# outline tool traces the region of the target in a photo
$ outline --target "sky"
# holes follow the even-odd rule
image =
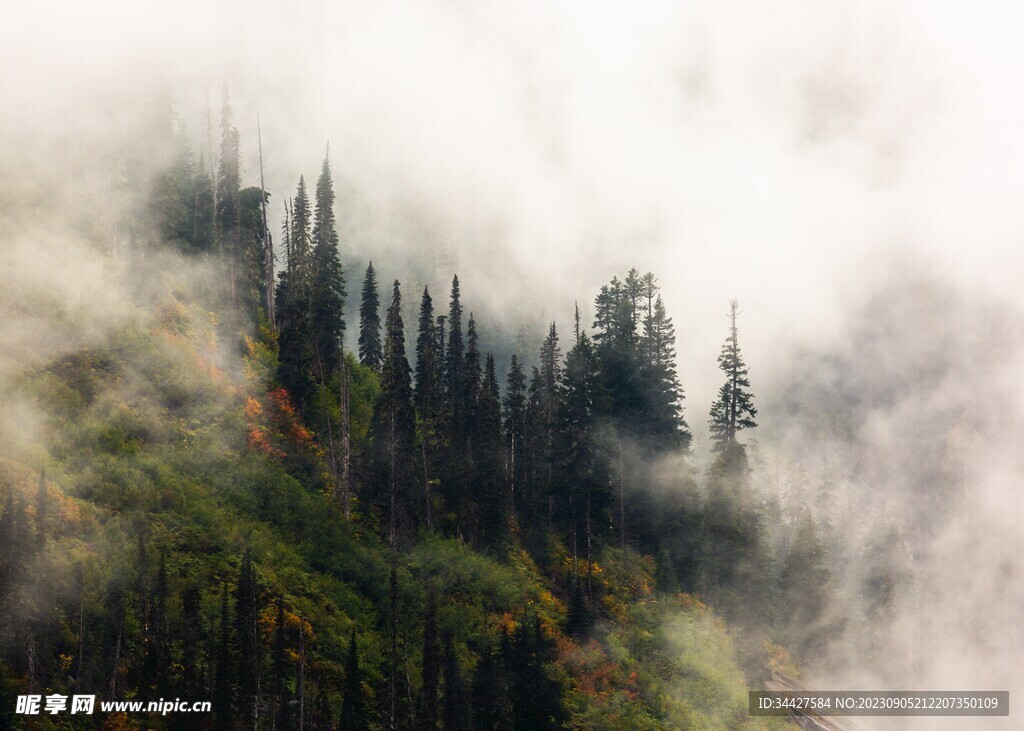
[[[161,4],[157,7],[107,0],[97,3],[10,3],[0,45],[5,139],[23,155],[56,131],[104,128],[164,86],[173,89],[183,124],[202,143],[209,99],[216,129],[220,90],[227,83],[235,100],[247,181],[257,181],[256,116],[262,119],[267,184],[278,206],[302,173],[313,178],[330,142],[348,256],[359,262],[382,250],[429,259],[447,251],[443,268],[459,269],[468,301],[477,296],[496,309],[523,308],[569,328],[574,299],[587,308],[600,284],[634,266],[657,273],[678,328],[681,375],[699,423],[717,385],[715,358],[725,331],[728,300],[736,296],[743,306],[742,337],[756,385],[758,370],[772,372],[780,340],[829,337],[851,302],[891,274],[935,273],[962,287],[1020,302],[1018,241],[1024,225],[1015,197],[1024,179],[1024,98],[1016,89],[1024,53],[1015,36],[1022,10],[935,3],[546,3],[397,2]]]
[[[416,269],[434,288],[457,270],[466,306],[495,319],[555,320],[567,335],[576,299],[586,315],[598,286],[634,267],[657,274],[677,330],[680,374],[698,447],[720,376],[715,366],[731,297],[741,303],[740,340],[762,412],[761,440],[842,459],[874,495],[894,494],[897,517],[930,486],[936,442],[956,452],[972,494],[966,518],[937,528],[928,551],[947,560],[921,595],[935,604],[957,576],[972,575],[972,593],[957,613],[937,612],[923,624],[955,635],[968,612],[989,617],[992,637],[1012,624],[1024,595],[1019,555],[1024,404],[1016,387],[1021,365],[1024,191],[1023,8],[1007,3],[899,2],[468,2],[182,2],[147,5],[128,1],[0,3],[0,197],[40,172],[63,178],[68,201],[93,201],[87,190],[115,174],[109,163],[131,139],[132,122],[162,90],[172,90],[180,121],[202,151],[211,107],[215,136],[221,88],[229,87],[242,140],[243,183],[258,184],[257,115],[274,221],[301,174],[314,179],[329,142],[345,261],[361,263],[373,256],[384,281]],[[1021,642],[1019,633],[988,661],[969,637],[929,656],[935,662],[921,678],[952,683],[975,669],[998,681],[1012,676]],[[76,275],[63,265],[46,268],[45,276],[65,283],[68,301],[106,307],[86,284],[102,276],[102,265],[89,257]],[[24,242],[4,253],[9,284],[39,256]],[[909,614],[892,625],[903,638],[908,623],[925,621]]]

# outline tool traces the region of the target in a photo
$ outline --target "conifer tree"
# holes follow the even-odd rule
[[[17,638],[18,634],[24,631],[24,623],[28,607],[24,589],[26,566],[31,558],[32,546],[26,513],[23,499],[12,490],[8,494],[5,508],[0,518],[0,615],[8,619],[0,628],[0,641],[9,642]]]
[[[461,406],[464,395],[463,383],[464,353],[462,325],[462,310],[459,281],[457,275],[453,277],[450,298],[450,307],[447,321],[448,331],[448,341],[445,357],[444,373],[446,390],[450,406],[453,434],[461,434],[462,422],[462,413]]]
[[[797,659],[805,661],[815,652],[822,652],[827,630],[822,621],[827,609],[831,579],[826,548],[820,537],[812,515],[808,510],[800,519],[792,545],[784,563],[779,582],[782,598],[782,614],[786,619],[787,646],[792,649]]]
[[[546,493],[549,497],[553,497],[554,476],[554,448],[556,420],[558,412],[561,372],[561,352],[555,323],[551,322],[547,336],[541,346],[540,357],[539,385],[540,409],[539,417],[543,436],[540,455],[540,460],[542,471],[541,479]]]
[[[411,371],[405,352],[404,326],[401,314],[401,296],[399,280],[394,280],[392,304],[388,310],[385,326],[384,359],[381,374],[381,393],[374,415],[374,438],[377,450],[378,472],[382,489],[380,497],[386,497],[387,505],[381,505],[381,511],[388,521],[389,540],[394,547],[399,531],[405,532],[412,527],[409,521],[411,514],[410,488],[415,452],[415,418],[412,401]]]
[[[340,728],[349,731],[366,731],[369,727],[363,695],[362,682],[362,673],[359,663],[358,653],[355,629],[352,629],[351,636],[345,665],[344,684],[340,724]]]
[[[214,694],[212,706],[215,716],[215,728],[219,731],[228,731],[233,729],[234,681],[235,664],[232,652],[231,631],[231,623],[229,611],[227,582],[222,582],[219,636],[217,644]]]
[[[556,486],[559,493],[567,503],[560,512],[570,533],[570,544],[575,556],[578,550],[584,551],[589,559],[593,525],[608,525],[610,521],[611,499],[608,470],[598,439],[598,404],[600,400],[600,374],[597,360],[588,335],[583,332],[570,351],[560,375],[555,434]]]
[[[446,507],[455,522],[452,527],[457,534],[461,532],[464,524],[471,522],[470,517],[463,512],[465,498],[464,491],[469,467],[466,442],[465,383],[463,376],[465,365],[465,357],[462,326],[462,310],[459,280],[457,275],[453,277],[449,302],[449,313],[446,321],[448,339],[444,354],[443,376],[446,403],[445,416],[447,454],[444,461],[442,485]]]
[[[734,298],[730,305],[730,333],[726,340],[718,359],[719,367],[726,375],[726,381],[719,390],[718,397],[710,412],[710,428],[716,451],[721,452],[735,443],[736,437],[740,430],[757,426],[754,418],[758,415],[752,401],[753,397],[749,390],[750,385],[747,368],[739,349],[736,321],[738,313],[738,302]]]
[[[546,544],[546,532],[550,525],[550,500],[546,490],[548,474],[547,464],[548,446],[548,430],[545,415],[544,381],[538,367],[533,366],[526,398],[522,455],[523,482],[516,508],[521,531],[530,550],[535,552],[543,549]]]
[[[287,657],[287,642],[285,613],[283,601],[278,598],[272,660],[273,684],[272,691],[275,705],[274,712],[274,727],[281,729],[291,729],[290,698],[288,687],[289,663]]]
[[[312,246],[311,299],[312,336],[317,359],[318,380],[325,384],[340,368],[345,327],[344,313],[345,281],[338,253],[339,236],[337,232],[333,207],[335,198],[328,159],[325,155],[321,173],[316,184],[314,220],[311,237]]]
[[[479,413],[478,412],[481,387],[482,370],[481,354],[479,348],[479,339],[473,314],[470,313],[467,328],[467,340],[462,375],[462,386],[461,407],[463,418],[461,439],[462,457],[468,461],[471,469],[474,457],[474,443],[478,426]]]
[[[658,293],[651,274],[645,276],[645,288],[649,304],[644,320],[644,331],[642,339],[643,363],[641,373],[646,394],[645,423],[645,435],[651,442],[652,447],[667,449],[688,449],[692,438],[682,414],[683,391],[679,382],[676,366],[675,332],[671,317],[667,316],[662,297]]]
[[[714,444],[715,457],[709,469],[703,521],[703,582],[705,592],[729,620],[753,608],[759,612],[767,600],[763,586],[764,580],[763,520],[752,498],[750,487],[750,474],[745,447],[736,438],[739,431],[756,426],[754,419],[757,413],[753,405],[747,369],[739,350],[736,323],[738,303],[733,299],[730,309],[730,332],[717,361],[727,377],[711,410],[710,428]]]
[[[193,178],[192,225],[192,246],[199,251],[208,251],[213,250],[215,231],[214,188],[213,180],[206,166],[204,156],[200,154],[200,159]]]
[[[312,308],[309,205],[304,180],[300,177],[296,196],[289,215],[288,257],[286,271],[282,273],[278,294],[277,313],[280,331],[278,377],[300,408],[306,408],[313,391],[317,356],[314,344],[311,314]]]
[[[197,695],[201,687],[200,679],[199,652],[202,623],[200,611],[200,594],[198,586],[190,583],[183,591],[181,596],[182,612],[181,616],[182,626],[181,632],[182,640],[181,686],[182,697]]]
[[[441,454],[444,446],[443,423],[443,390],[441,364],[443,345],[439,348],[437,325],[433,313],[432,299],[426,286],[421,301],[416,349],[417,358],[416,369],[415,403],[419,417],[421,462],[426,503],[428,528],[432,528],[431,497],[431,484],[437,483]]]
[[[222,98],[220,160],[216,182],[217,220],[217,238],[221,255],[229,262],[230,291],[232,303],[237,302],[237,287],[240,264],[239,258],[240,252],[240,158],[239,133],[233,122],[233,116],[226,87]]]
[[[257,623],[259,614],[255,569],[252,561],[250,549],[246,549],[242,558],[235,593],[235,610],[233,636],[236,658],[238,662],[237,678],[239,682],[238,696],[239,714],[245,728],[252,727],[257,714],[258,704],[258,680],[259,640]]]
[[[304,181],[304,176],[300,175],[296,193],[292,202],[291,215],[290,247],[291,255],[288,264],[296,273],[296,279],[301,280],[304,287],[309,287],[311,278],[312,224],[312,214],[306,185]]]
[[[504,469],[504,449],[502,432],[500,396],[493,355],[488,354],[478,403],[474,445],[476,454],[474,459],[476,499],[479,519],[479,533],[484,544],[493,547],[501,546],[507,536],[511,509]]]
[[[383,354],[380,331],[379,300],[375,270],[372,261],[368,265],[363,282],[361,294],[359,348],[360,363],[379,372],[383,362]]]
[[[444,640],[444,680],[443,721],[442,728],[446,731],[469,731],[470,726],[463,677],[450,633],[446,633]]]
[[[510,500],[514,503],[517,491],[521,491],[524,487],[526,469],[525,451],[526,420],[526,379],[517,354],[513,354],[511,360],[507,377],[506,388],[503,404],[503,420],[505,435],[506,457],[506,467],[509,480]]]
[[[161,552],[151,608],[152,617],[149,625],[152,636],[149,648],[152,656],[154,691],[161,696],[170,696],[171,637],[168,622],[168,610],[169,592],[165,550]]]
[[[191,150],[183,129],[179,126],[175,133],[175,151],[168,167],[157,175],[153,184],[149,203],[150,213],[157,225],[157,231],[162,242],[173,246],[184,252],[194,251],[194,229],[193,212],[195,193],[193,185],[195,168]]]
[[[437,728],[438,718],[438,693],[441,665],[441,648],[437,632],[436,609],[436,596],[432,588],[428,593],[427,603],[424,621],[423,636],[422,668],[421,675],[422,685],[421,696],[422,728],[433,730]]]

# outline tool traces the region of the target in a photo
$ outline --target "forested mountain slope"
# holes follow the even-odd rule
[[[216,174],[183,143],[156,176],[140,178],[138,200],[120,214],[129,245],[103,253],[99,234],[62,250],[90,265],[93,285],[117,293],[88,303],[24,277],[0,296],[5,318],[0,477],[0,726],[18,728],[26,719],[10,712],[19,693],[95,693],[100,699],[211,700],[210,715],[36,717],[32,727],[541,729],[548,728],[769,728],[768,720],[748,718],[746,692],[789,655],[810,660],[816,647],[805,631],[824,617],[829,569],[813,518],[805,514],[783,561],[774,549],[740,435],[758,416],[739,345],[735,306],[720,359],[724,383],[710,412],[715,454],[706,475],[692,466],[675,361],[674,330],[653,275],[630,271],[596,293],[594,322],[549,328],[539,353],[517,353],[505,374],[480,347],[480,328],[454,277],[443,304],[439,293],[403,291],[401,281],[379,282],[371,265],[357,279],[341,265],[329,159],[311,192],[303,179],[286,208],[276,273],[261,189],[240,185],[237,132],[225,103]],[[22,243],[8,247],[9,272],[27,270],[36,256]],[[25,213],[6,211],[3,236],[18,241]],[[16,197],[50,215],[44,193],[30,190]],[[415,322],[401,298],[419,303]]]

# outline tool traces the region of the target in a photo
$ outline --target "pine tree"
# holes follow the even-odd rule
[[[474,443],[476,455],[474,459],[477,512],[479,516],[479,533],[484,544],[493,547],[500,547],[507,537],[511,518],[511,507],[504,468],[504,449],[502,432],[500,396],[493,355],[487,354],[484,376],[478,403]]]
[[[401,314],[401,295],[399,281],[395,280],[393,286],[393,298],[386,317],[383,367],[381,373],[381,393],[374,415],[374,437],[377,453],[380,497],[386,497],[387,505],[380,505],[381,512],[387,518],[389,539],[393,547],[397,543],[399,533],[411,529],[411,479],[414,474],[415,420],[412,398],[411,370],[405,352],[404,326]]]
[[[360,310],[359,354],[361,363],[379,372],[383,362],[383,354],[380,331],[379,300],[375,271],[371,260],[367,267],[362,287],[362,294]]]
[[[718,359],[719,367],[726,375],[726,381],[719,390],[718,397],[711,410],[710,428],[716,451],[721,452],[735,443],[738,432],[743,429],[757,427],[754,419],[757,415],[757,411],[752,402],[753,396],[748,390],[750,386],[747,368],[743,360],[738,344],[736,320],[738,313],[738,302],[732,299],[730,307],[730,334],[727,338]]]
[[[234,126],[229,97],[225,87],[222,100],[221,121],[221,138],[219,167],[216,181],[217,221],[217,238],[221,255],[227,260],[229,265],[230,291],[232,303],[237,302],[237,287],[240,264],[239,260],[240,252],[240,150],[238,129]]]
[[[519,526],[526,544],[533,553],[543,550],[547,543],[547,530],[550,526],[550,501],[547,493],[548,463],[548,430],[545,418],[544,380],[538,367],[533,366],[526,398],[522,456],[523,479],[516,508]]]
[[[171,641],[168,612],[169,592],[165,552],[161,550],[156,583],[154,587],[151,609],[152,618],[150,622],[151,640],[149,647],[152,659],[154,690],[160,696],[170,696]]]
[[[194,248],[199,251],[210,251],[214,247],[215,233],[214,187],[213,180],[206,166],[205,158],[201,155],[193,180],[192,225],[192,243]]]
[[[216,654],[215,685],[214,689],[213,706],[215,717],[215,728],[219,731],[227,731],[234,728],[233,718],[234,692],[234,676],[235,664],[232,652],[231,631],[231,623],[229,611],[227,582],[222,582],[220,623]]]
[[[540,352],[539,388],[540,408],[539,416],[543,442],[540,446],[539,456],[542,473],[540,477],[549,500],[555,498],[554,487],[555,432],[557,427],[557,418],[559,403],[561,372],[561,352],[555,323],[552,322]]]
[[[526,421],[526,379],[517,354],[513,354],[511,360],[507,377],[506,388],[503,404],[503,418],[505,434],[506,456],[506,467],[510,485],[510,500],[514,503],[517,491],[521,491],[525,487],[526,464],[525,451]]]
[[[465,357],[462,327],[462,310],[459,279],[454,275],[452,282],[447,328],[448,340],[444,355],[443,375],[446,403],[445,416],[447,453],[443,469],[442,482],[445,504],[454,521],[453,530],[459,535],[465,524],[472,521],[463,512],[465,497],[464,493],[469,468],[466,441],[465,384],[463,375],[465,367]]]
[[[667,315],[662,298],[657,292],[653,276],[649,274],[645,278],[646,297],[649,304],[644,320],[644,331],[641,343],[642,357],[641,375],[646,393],[645,422],[645,435],[653,447],[664,449],[688,449],[692,438],[682,414],[682,401],[684,397],[676,369],[675,330],[671,319]]]
[[[233,636],[236,658],[238,662],[237,676],[239,681],[238,699],[239,715],[245,728],[252,727],[257,714],[258,704],[258,687],[259,639],[257,623],[259,615],[255,569],[252,561],[250,549],[246,549],[242,558],[235,593],[235,610]]]
[[[340,728],[349,731],[364,731],[369,728],[363,695],[362,680],[362,673],[359,663],[355,629],[353,629],[351,635],[345,666],[343,697],[340,724]]]
[[[534,614],[521,622],[506,654],[514,729],[543,731],[561,728],[566,716],[562,703],[562,689],[558,682],[552,679],[546,669],[555,659],[555,652],[551,643],[545,636],[538,615]]]
[[[769,602],[763,577],[766,573],[763,518],[752,498],[750,475],[745,446],[736,439],[742,429],[755,427],[756,409],[753,405],[747,368],[740,353],[736,320],[739,313],[737,300],[732,300],[730,307],[730,331],[718,359],[719,366],[726,375],[726,379],[710,412],[710,430],[714,444],[715,458],[709,470],[703,521],[703,581],[705,593],[729,620],[743,614],[763,612]],[[750,661],[749,653],[744,652],[746,659]]]
[[[441,358],[443,350],[439,349],[437,327],[433,313],[433,304],[428,290],[425,286],[421,301],[416,349],[417,358],[416,371],[415,403],[419,417],[421,458],[428,528],[432,528],[432,512],[431,485],[439,481],[440,458],[444,446],[443,393]]]
[[[15,639],[19,633],[23,632],[28,610],[28,598],[25,591],[25,579],[26,567],[31,557],[32,548],[24,502],[19,493],[16,498],[13,490],[9,492],[3,513],[0,517],[0,615],[8,619],[0,628],[0,641],[9,642]]]
[[[453,278],[450,297],[450,308],[447,322],[448,328],[448,343],[446,352],[444,373],[446,389],[453,411],[457,411],[456,406],[463,397],[463,385],[462,380],[464,353],[462,328],[461,323],[462,311],[459,280],[456,274]],[[454,420],[458,421],[459,414],[454,414]]]
[[[303,285],[308,287],[311,271],[312,233],[311,235],[312,214],[306,185],[304,181],[304,176],[300,175],[296,193],[292,203],[290,242],[291,257],[288,263],[291,268],[300,272]]]
[[[182,643],[181,681],[180,685],[182,697],[195,696],[199,693],[201,686],[200,678],[199,653],[202,623],[200,611],[200,595],[199,588],[194,584],[189,584],[183,591],[181,596],[182,612],[181,617],[182,627],[181,631]]]
[[[778,583],[782,594],[782,614],[786,619],[787,646],[791,648],[798,660],[805,661],[824,650],[827,632],[822,622],[827,609],[831,580],[826,548],[820,537],[812,515],[808,510],[800,520],[792,546],[786,558]]]
[[[262,305],[266,300],[267,294],[266,290],[267,280],[265,268],[267,264],[265,253],[266,243],[264,238],[270,234],[263,225],[263,209],[269,197],[260,187],[247,187],[239,191],[238,246],[235,267],[235,282],[236,300],[242,313],[248,313],[255,322],[262,310]]]
[[[554,459],[557,467],[555,480],[558,493],[568,501],[561,512],[563,520],[570,533],[570,541],[574,556],[580,548],[585,551],[589,561],[593,524],[606,525],[610,524],[611,496],[609,486],[609,471],[598,436],[600,428],[598,405],[600,398],[600,374],[597,360],[588,335],[583,332],[567,356],[560,377],[554,441]]]
[[[428,593],[426,610],[424,619],[423,638],[422,669],[421,673],[422,687],[421,694],[422,728],[433,730],[437,728],[438,718],[438,692],[441,664],[441,649],[437,632],[436,609],[436,596],[432,588]]]
[[[473,314],[470,313],[467,328],[467,341],[461,377],[462,381],[461,409],[463,416],[462,430],[460,447],[463,451],[462,456],[469,461],[471,468],[474,454],[473,442],[478,428],[478,411],[481,388],[482,369],[481,354],[479,348],[479,339]]]
[[[313,393],[317,355],[314,343],[311,314],[312,306],[309,218],[309,208],[304,179],[300,177],[296,196],[287,221],[288,237],[286,242],[288,251],[287,268],[281,275],[278,290],[277,312],[279,327],[279,357],[278,376],[299,407],[305,409]]]
[[[288,687],[289,663],[287,657],[287,645],[285,611],[283,600],[277,599],[277,606],[272,661],[273,683],[272,691],[275,705],[274,712],[274,724],[275,728],[286,730],[292,727],[290,708],[290,695]]]
[[[315,191],[315,209],[311,240],[312,246],[311,304],[312,336],[317,359],[318,380],[325,384],[340,368],[345,327],[344,312],[345,292],[345,281],[338,253],[338,238],[333,207],[335,198],[328,159],[325,157]]]
[[[184,252],[194,251],[194,240],[193,210],[195,193],[193,188],[194,172],[195,167],[191,150],[184,131],[179,124],[175,132],[175,151],[169,166],[158,174],[153,183],[149,204],[150,214],[156,222],[160,240]]]
[[[444,640],[444,673],[443,721],[442,728],[446,731],[469,731],[470,726],[463,677],[450,632],[446,633]]]

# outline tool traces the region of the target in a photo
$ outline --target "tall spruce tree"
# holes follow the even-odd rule
[[[304,178],[300,176],[296,196],[288,218],[287,267],[281,276],[278,291],[277,313],[279,325],[279,358],[278,375],[282,383],[291,394],[297,405],[304,409],[313,393],[317,356],[313,335],[313,327],[311,315],[312,303],[310,240],[310,211]]]
[[[274,702],[274,728],[287,729],[291,728],[290,697],[288,686],[289,664],[287,654],[287,642],[285,612],[283,601],[278,599],[276,605],[276,615],[273,647],[272,652],[272,691]]]
[[[376,276],[372,261],[367,266],[361,291],[359,349],[360,363],[380,373],[383,361],[383,352],[381,340],[379,308],[379,297]]]
[[[671,317],[667,315],[662,297],[658,293],[653,275],[647,274],[644,280],[644,292],[647,307],[643,320],[643,335],[641,341],[642,362],[641,375],[646,395],[644,433],[653,448],[668,449],[688,449],[692,438],[682,413],[683,390],[679,382],[676,366],[675,332]]]
[[[213,180],[206,166],[205,157],[201,154],[193,179],[192,228],[192,242],[193,248],[199,251],[210,251],[214,247],[215,227],[214,192]]]
[[[709,469],[702,527],[703,591],[729,621],[761,612],[767,604],[764,577],[766,573],[763,518],[750,490],[750,472],[745,447],[737,439],[738,431],[756,426],[754,409],[746,366],[740,353],[736,320],[739,313],[737,300],[732,300],[730,308],[730,331],[717,361],[727,377],[711,410],[710,430],[714,441],[715,458]]]
[[[235,607],[233,637],[238,668],[236,675],[239,683],[238,694],[238,714],[245,728],[253,727],[259,708],[259,678],[258,673],[259,655],[259,634],[258,630],[259,610],[255,569],[251,556],[251,551],[246,549],[242,558],[235,590]]]
[[[338,251],[339,239],[335,222],[334,205],[335,197],[329,161],[325,156],[315,192],[315,208],[311,239],[312,245],[311,300],[312,337],[317,359],[318,381],[326,384],[340,368],[345,327],[344,308],[346,294],[344,277]]]
[[[753,404],[753,394],[749,391],[750,385],[747,368],[740,352],[736,320],[739,313],[738,303],[735,299],[730,302],[730,333],[726,339],[718,359],[719,368],[726,374],[726,381],[719,390],[718,397],[710,410],[710,429],[716,452],[721,452],[735,443],[738,432],[743,429],[757,427],[754,419],[757,415],[757,411]]]
[[[238,130],[234,125],[229,96],[225,86],[222,98],[220,156],[216,183],[217,219],[217,237],[220,254],[228,261],[230,281],[230,292],[232,303],[237,303],[238,276],[241,270],[240,255],[240,140]]]
[[[415,425],[411,371],[405,352],[404,326],[401,313],[401,299],[400,282],[396,279],[393,285],[393,294],[385,324],[384,359],[381,374],[381,394],[374,413],[374,440],[377,457],[380,497],[386,497],[387,505],[380,505],[382,515],[387,519],[389,539],[394,546],[400,532],[411,531],[414,506],[411,497],[411,486],[414,473]]]
[[[464,381],[465,357],[462,324],[462,308],[459,278],[456,274],[452,281],[449,303],[449,313],[446,321],[448,338],[444,353],[443,373],[445,397],[445,441],[447,448],[442,471],[442,489],[445,505],[450,517],[450,528],[458,535],[471,521],[471,516],[466,515],[463,511],[465,497],[464,493],[469,471],[468,456],[466,448],[465,414],[465,386]]]
[[[513,509],[515,507],[516,493],[524,488],[526,470],[525,449],[526,421],[526,379],[517,354],[512,354],[506,384],[506,388],[503,404],[503,420],[505,436],[506,460],[506,468],[509,481],[509,494]]]
[[[540,352],[540,414],[543,442],[541,449],[542,478],[545,491],[549,498],[554,498],[554,451],[555,433],[557,426],[556,420],[558,412],[561,374],[561,351],[555,323],[551,322]]]
[[[232,651],[231,632],[231,623],[229,609],[227,583],[222,581],[220,623],[217,644],[213,704],[215,728],[219,731],[228,731],[234,728],[235,673],[236,665]]]
[[[424,618],[421,675],[421,705],[422,729],[436,730],[439,718],[438,709],[438,695],[441,666],[441,648],[438,635],[436,595],[432,587],[428,592],[426,609]]]
[[[349,731],[365,731],[369,728],[369,724],[362,686],[363,681],[362,672],[359,662],[358,650],[355,629],[352,629],[345,665],[344,681],[340,724],[340,728]]]
[[[431,486],[439,482],[439,473],[444,442],[444,400],[441,365],[441,356],[443,352],[443,344],[439,344],[438,327],[433,312],[433,303],[428,290],[425,286],[422,296],[419,317],[416,351],[417,356],[416,371],[415,402],[419,418],[420,440],[420,458],[426,505],[426,516],[428,528],[433,528],[432,511],[433,498]]]
[[[442,726],[445,731],[469,731],[470,727],[468,707],[464,682],[451,634],[446,632],[444,639],[444,673],[443,722]]]
[[[471,466],[474,456],[474,443],[478,426],[479,413],[478,412],[481,389],[482,369],[481,354],[479,348],[479,340],[474,315],[470,313],[467,325],[467,337],[462,376],[461,408],[463,416],[461,442],[460,446],[464,450],[463,457],[468,460]]]
[[[191,582],[182,592],[181,597],[181,633],[182,643],[181,678],[180,687],[182,696],[197,695],[201,687],[200,646],[202,639],[201,598],[199,587]]]
[[[505,477],[500,395],[493,355],[488,353],[476,413],[474,449],[475,499],[479,524],[478,529],[482,544],[493,547],[500,547],[507,537],[511,519],[511,507],[508,485]]]
[[[598,440],[599,425],[598,406],[600,399],[600,374],[597,360],[588,334],[582,333],[568,354],[560,376],[555,435],[556,488],[565,502],[559,512],[569,533],[570,547],[574,554],[584,552],[589,560],[594,525],[609,525],[611,507],[608,468],[602,455],[604,450]]]

